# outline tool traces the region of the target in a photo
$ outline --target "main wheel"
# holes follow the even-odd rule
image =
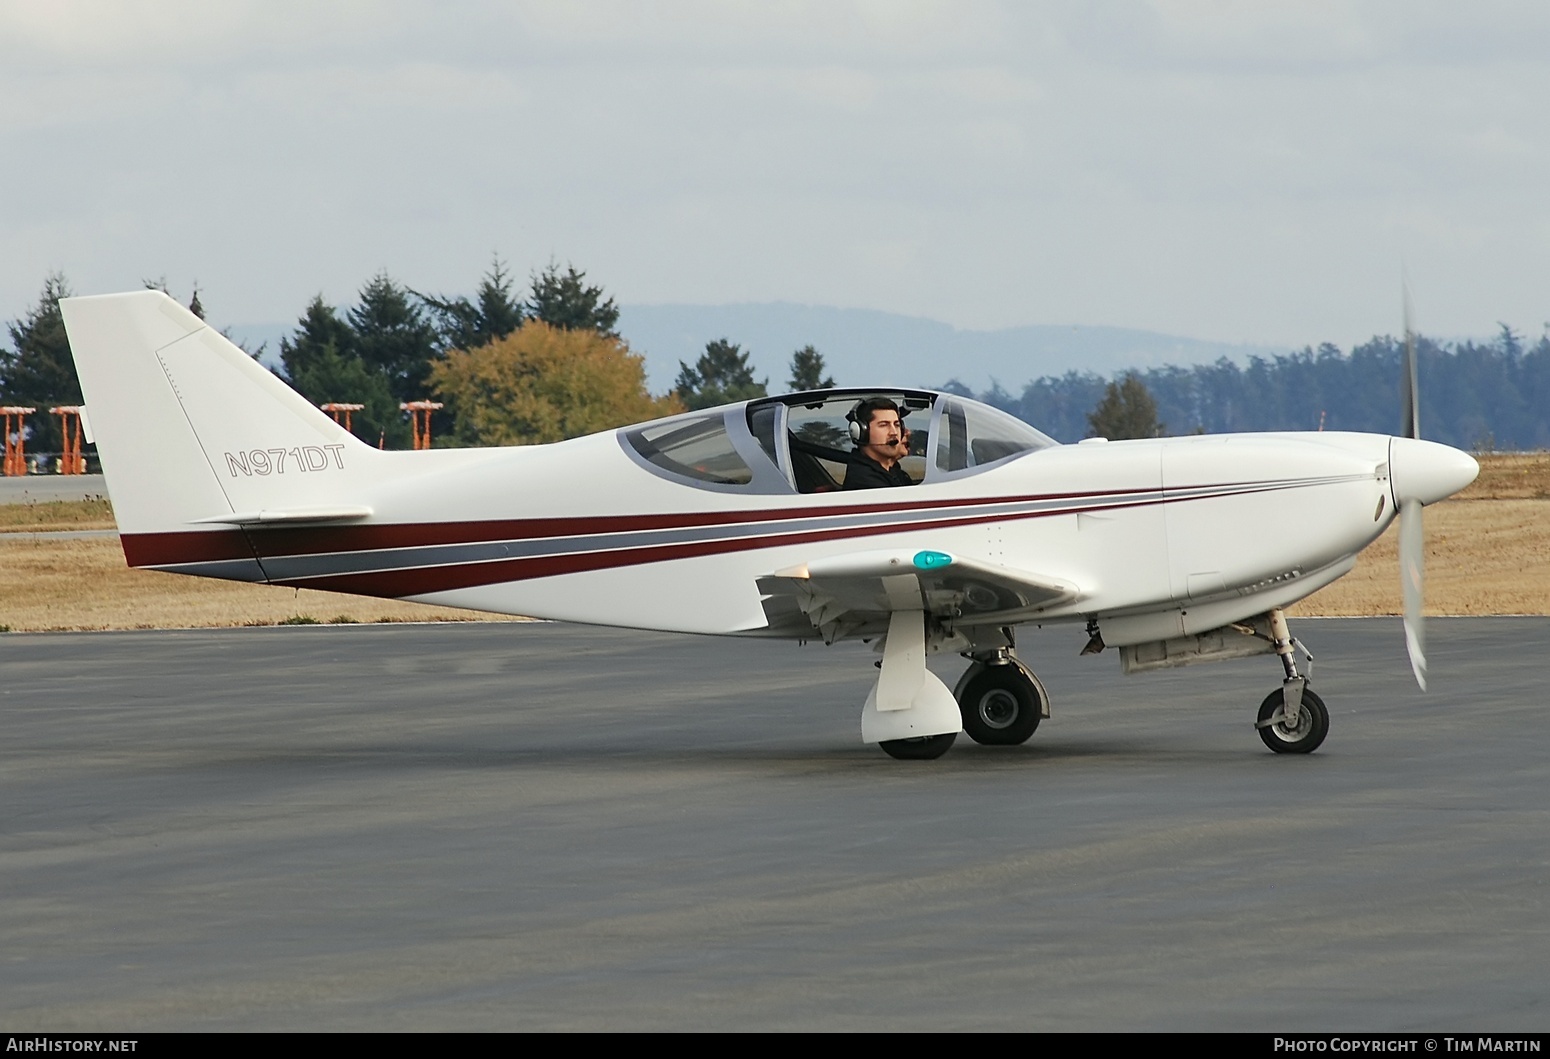
[[[1303,691],[1296,727],[1288,727],[1284,719],[1276,723],[1256,728],[1268,749],[1278,753],[1310,753],[1319,747],[1327,735],[1329,722],[1326,706],[1317,694],[1305,687]],[[1262,722],[1275,715],[1282,708],[1283,692],[1277,689],[1265,699],[1258,712],[1258,720]]]
[[[967,682],[959,699],[959,703],[964,729],[975,742],[988,745],[1016,745],[1025,742],[1039,726],[1043,704],[1037,687],[1017,665],[1006,664],[984,667]]]
[[[954,732],[933,736],[881,741],[878,745],[890,756],[902,760],[931,760],[941,757],[953,745],[958,733]]]

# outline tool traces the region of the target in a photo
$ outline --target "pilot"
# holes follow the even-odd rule
[[[889,398],[875,397],[860,401],[847,416],[850,423],[850,435],[857,447],[848,458],[843,489],[848,490],[915,485],[914,481],[902,468],[899,461],[908,454],[910,434],[903,424],[898,406]]]

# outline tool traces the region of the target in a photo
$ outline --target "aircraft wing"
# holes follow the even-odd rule
[[[775,572],[758,581],[771,627],[790,633],[809,627],[829,642],[871,630],[882,631],[895,611],[920,610],[962,625],[997,625],[1016,612],[1017,619],[1080,596],[1080,588],[1071,582],[953,553],[918,550],[868,551],[826,557]]]

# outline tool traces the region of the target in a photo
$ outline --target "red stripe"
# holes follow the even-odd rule
[[[360,526],[266,527],[251,529],[252,548],[248,547],[244,531],[147,533],[124,536],[126,547],[133,540],[139,560],[130,565],[174,565],[187,562],[252,557],[255,549],[262,558],[509,540],[522,540],[725,525],[729,526],[764,521],[785,521],[841,515],[892,512],[904,514],[948,508],[1125,496],[1157,492],[1155,488],[936,500],[913,503],[878,503],[733,511],[424,523],[385,524]],[[233,549],[227,554],[190,556],[189,542],[195,538],[229,537],[240,542],[240,552]]]
[[[234,560],[254,560],[256,556],[245,534],[239,529],[152,534],[121,534],[121,543],[129,566],[138,567]]]
[[[1107,508],[1107,504],[1009,516],[996,514],[874,527],[821,530],[752,538],[637,547],[567,555],[528,557],[413,569],[352,574],[274,581],[283,585],[395,598],[596,570],[782,546],[927,529],[1056,516]],[[1130,506],[1149,506],[1166,502],[1160,499],[1140,502]]]

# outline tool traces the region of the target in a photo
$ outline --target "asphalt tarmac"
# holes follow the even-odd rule
[[[872,672],[865,648],[680,637],[555,625],[393,626],[0,636],[0,1030],[365,1029],[1544,1031],[1550,1024],[1550,725],[1544,724],[1546,618],[1433,620],[1431,693],[1412,686],[1398,620],[1304,620],[1293,627],[1318,655],[1314,683],[1332,709],[1331,736],[1311,757],[1270,755],[1252,730],[1253,712],[1280,675],[1273,657],[1125,678],[1112,655],[1081,659],[1078,629],[1027,634],[1022,649],[1050,688],[1055,715],[1021,748],[958,746],[937,762],[898,762],[859,742],[858,715]]]
[[[0,504],[49,502],[67,500],[105,499],[108,495],[104,477],[100,474],[92,475],[32,475],[0,478]]]

